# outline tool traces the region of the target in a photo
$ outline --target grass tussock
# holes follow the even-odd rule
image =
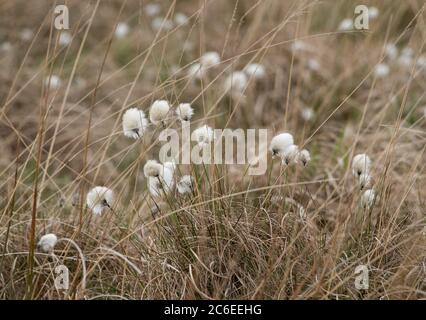
[[[192,1],[68,1],[71,29],[60,32],[53,27],[55,5],[50,1],[14,1],[0,2],[0,238],[0,299],[425,299],[426,193],[425,147],[426,143],[426,84],[425,17],[423,1],[366,1],[378,9],[378,17],[371,16],[368,30],[341,30],[341,21],[354,16],[355,1],[230,1],[226,0]],[[310,150],[308,165],[285,164],[268,154],[266,174],[249,176],[247,164],[178,164],[174,169],[153,166],[143,174],[147,160],[157,160],[162,143],[158,140],[162,128],[180,128],[182,122],[190,122],[192,131],[205,125],[214,128],[268,129],[268,144],[277,133],[291,132],[300,149]],[[353,160],[356,154],[368,154],[371,164],[361,186],[357,173],[353,171]],[[104,186],[114,193],[105,200],[92,193],[91,203],[104,201],[97,211],[87,205],[86,195],[96,186]],[[69,268],[69,289],[55,288],[56,268],[62,264]],[[356,288],[356,269],[363,264],[369,270],[368,288]],[[44,247],[37,245],[43,235],[53,233],[58,239],[50,249],[48,236]],[[154,113],[149,107],[157,100],[167,100],[171,108],[161,107]],[[123,132],[122,117],[130,107],[144,111],[130,114]],[[198,132],[204,142],[211,138],[207,127]],[[174,110],[180,103],[190,103],[175,116]],[[375,190],[371,197],[364,195],[366,190]],[[257,63],[259,67],[246,68],[250,63]]]

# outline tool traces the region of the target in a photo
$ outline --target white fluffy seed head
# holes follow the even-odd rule
[[[90,210],[91,209],[93,213],[97,215],[101,215],[103,211],[106,207],[110,207],[114,204],[115,196],[112,190],[103,186],[96,186],[89,191],[86,197],[86,203]]]
[[[402,49],[400,57],[399,56],[398,61],[399,65],[403,66],[404,67],[408,67],[412,65],[414,52],[410,47],[406,47]]]
[[[193,187],[193,180],[191,176],[189,175],[186,175],[182,176],[177,185],[178,192],[183,195],[184,194],[188,194],[192,193]]]
[[[46,253],[50,253],[53,251],[54,247],[57,242],[58,239],[56,235],[52,233],[48,233],[50,234],[43,235],[40,239],[37,245],[41,251],[45,252]]]
[[[426,68],[426,55],[423,55],[421,56],[417,59],[416,65],[420,68],[422,69]]]
[[[175,172],[176,168],[176,163],[173,161],[168,161],[163,163],[163,169],[167,169],[171,171],[173,173]]]
[[[160,123],[164,124],[171,106],[169,104],[166,100],[157,100],[151,105],[150,109],[149,116],[152,123],[156,125]]]
[[[118,23],[116,28],[115,31],[115,36],[120,39],[125,37],[129,33],[130,29],[127,23],[121,22],[119,23]]]
[[[62,31],[59,36],[59,40],[58,41],[60,46],[66,46],[70,44],[72,40],[72,36],[70,32],[66,31]]]
[[[374,71],[375,75],[379,78],[383,78],[388,76],[390,72],[390,68],[387,64],[381,63],[377,65],[376,64]]]
[[[58,89],[61,85],[62,82],[59,76],[53,74],[49,77],[46,77],[45,79],[45,83],[46,87],[48,87],[53,90],[54,90]]]
[[[206,69],[199,63],[195,63],[191,65],[188,70],[187,73],[190,78],[200,79],[204,77],[206,73]]]
[[[304,165],[302,166],[306,166],[309,162],[311,160],[309,151],[305,149],[304,149],[300,151],[298,155],[298,161],[299,161]]]
[[[294,144],[294,140],[292,135],[288,133],[280,133],[272,138],[270,145],[270,148],[269,148],[271,152],[273,157],[278,156],[282,156],[283,154],[285,149],[289,146]]]
[[[369,186],[371,182],[371,175],[368,173],[364,173],[359,176],[358,181],[361,190],[362,190]]]
[[[203,126],[193,131],[191,135],[192,140],[196,141],[201,148],[205,145],[209,144],[215,139],[214,132],[212,128],[206,125]]]
[[[352,172],[354,176],[359,177],[363,174],[368,174],[370,169],[371,163],[371,161],[367,154],[359,154],[355,156],[354,157],[352,161]]]
[[[360,201],[362,207],[368,209],[369,209],[373,206],[376,197],[375,192],[373,189],[367,189],[362,195]]]
[[[156,15],[160,13],[161,9],[159,4],[155,3],[150,3],[145,6],[144,10],[146,14],[146,15],[151,16],[151,17]]]
[[[377,7],[371,6],[369,7],[368,8],[368,16],[370,19],[374,19],[378,17],[379,15],[379,11]]]
[[[136,108],[130,108],[123,114],[122,123],[123,131],[125,135],[130,138],[136,139],[141,138],[144,133],[148,125],[148,120],[147,120],[143,111]]]
[[[20,38],[25,41],[29,41],[30,40],[34,37],[34,33],[31,29],[27,28],[23,29],[20,33]]]
[[[309,107],[306,107],[301,110],[301,115],[303,119],[303,120],[308,122],[312,120],[315,116],[315,113],[313,109]]]
[[[398,54],[398,48],[394,45],[396,44],[390,43],[385,46],[385,53],[388,59],[389,58],[391,60],[395,60],[397,58]]]
[[[296,53],[296,52],[307,51],[311,51],[312,49],[312,47],[302,40],[295,40],[291,45],[291,50]]]
[[[299,149],[297,145],[292,144],[285,149],[282,155],[282,163],[286,165],[290,165],[292,163],[296,163],[297,161],[298,156],[299,152]]]
[[[349,31],[353,29],[353,20],[349,18],[345,18],[347,19],[342,20],[340,24],[339,25],[338,30],[341,31]]]
[[[151,23],[152,28],[156,31],[159,31],[160,29],[166,31],[171,31],[169,30],[173,29],[173,21],[172,21],[158,16],[154,18]]]
[[[174,21],[178,26],[187,24],[189,20],[188,16],[182,13],[176,13],[175,18],[174,16]]]
[[[11,51],[13,47],[12,46],[10,42],[4,42],[0,44],[0,52],[7,52]]]
[[[160,175],[156,177],[152,176],[148,176],[148,189],[151,195],[155,197],[158,197],[169,194],[173,190],[174,184],[174,169],[171,169],[170,164],[172,163],[165,163],[165,165],[160,165],[162,168],[160,172]]]
[[[257,80],[259,80],[265,78],[266,74],[266,70],[264,66],[260,64],[256,63],[250,63],[243,70],[249,78],[253,78]]]
[[[150,177],[158,177],[160,176],[163,169],[163,166],[155,160],[148,160],[144,166],[144,173],[145,177],[149,178]]]
[[[225,91],[228,92],[240,94],[243,93],[246,88],[248,81],[248,79],[245,73],[241,71],[236,71],[232,73],[225,79],[224,86]]]
[[[211,51],[203,54],[200,58],[200,62],[201,66],[205,68],[209,68],[214,66],[220,63],[220,56],[217,52]]]
[[[178,117],[181,122],[185,122],[190,121],[194,113],[194,111],[190,104],[188,103],[182,103],[178,105],[176,109],[176,113]]]
[[[321,65],[319,61],[313,58],[310,58],[307,63],[309,69],[313,71],[319,71],[321,69]]]

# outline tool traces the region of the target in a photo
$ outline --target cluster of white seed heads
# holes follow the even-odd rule
[[[270,144],[270,149],[273,158],[278,157],[280,158],[283,164],[287,166],[294,163],[300,163],[304,166],[306,166],[310,160],[310,155],[309,151],[305,149],[301,150],[300,151],[298,146],[294,144],[294,140],[293,136],[289,133],[281,133],[273,137]]]
[[[370,186],[372,182],[372,178],[370,170],[371,168],[371,160],[367,154],[358,154],[352,158],[352,173],[355,177],[361,190],[365,190],[361,197],[360,203],[362,207],[368,209],[372,207],[374,203],[376,198],[374,189],[365,189]]]
[[[149,122],[145,115],[144,111],[136,108],[129,108],[123,115],[122,120],[122,124],[124,135],[130,138],[137,139],[141,138],[146,131],[149,125]],[[169,102],[166,100],[155,100],[151,106],[149,112],[149,119],[153,125],[161,125],[165,126],[169,117],[171,108]],[[190,121],[194,113],[193,109],[189,103],[181,103],[176,108],[175,112],[178,119],[182,122],[186,122]]]

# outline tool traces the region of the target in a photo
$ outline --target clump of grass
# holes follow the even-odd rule
[[[70,3],[72,27],[61,39],[51,24],[53,9],[49,2],[0,4],[1,29],[14,31],[0,34],[0,145],[3,151],[0,163],[0,299],[424,299],[425,220],[424,107],[424,23],[419,17],[422,1],[377,7],[368,32],[360,32],[338,24],[352,14],[355,3],[349,0],[336,6],[334,2],[298,1],[239,2],[211,1],[207,3],[162,1],[159,5],[124,2],[119,11],[110,1],[92,4]],[[159,131],[191,124],[197,145],[204,147],[218,140],[212,128],[269,128],[268,165],[265,175],[248,176],[247,165],[223,165],[158,163]],[[69,270],[69,289],[55,289],[55,267],[65,265]],[[355,270],[362,265],[369,270],[368,290],[355,287]]]

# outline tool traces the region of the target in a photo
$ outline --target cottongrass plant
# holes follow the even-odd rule
[[[286,165],[290,165],[292,163],[297,163],[298,156],[299,152],[299,149],[297,145],[291,144],[285,148],[283,153],[282,156],[282,163]]]
[[[270,143],[269,148],[273,158],[278,157],[281,159],[281,163],[287,166],[292,164],[301,163],[305,167],[309,163],[311,159],[309,151],[307,149],[299,150],[298,146],[294,144],[294,139],[292,134],[284,132],[286,133],[281,133],[273,137]]]
[[[190,121],[194,113],[194,111],[190,104],[188,103],[181,103],[176,107],[176,111],[175,111],[177,116],[180,121],[185,123],[186,122]]]
[[[151,122],[155,125],[162,124],[164,127],[166,124],[166,119],[167,119],[170,108],[168,101],[164,100],[157,100],[155,101],[154,101],[150,108],[149,113],[149,117]]]
[[[101,215],[106,208],[112,209],[113,203],[114,205],[115,197],[114,192],[110,189],[106,187],[102,186],[96,186],[89,191],[86,198],[86,203],[89,209],[96,215]]]
[[[207,76],[208,72],[215,67],[221,62],[219,53],[212,51],[210,51],[205,53],[200,57],[199,62],[194,63],[190,66],[188,70],[188,74],[190,78],[198,79],[199,80]]]
[[[264,66],[260,64],[256,63],[251,63],[244,67],[243,72],[245,72],[248,78],[253,78],[257,80],[260,80],[265,78],[266,76],[266,70]]]
[[[245,72],[241,71],[235,71],[228,75],[224,82],[224,88],[225,92],[229,93],[232,97],[237,98],[239,98],[243,96],[249,80]]]
[[[193,180],[192,176],[188,175],[185,175],[181,177],[177,185],[177,189],[179,193],[179,194],[183,195],[187,194],[191,194],[193,191]]]
[[[174,176],[176,165],[172,162],[167,162],[163,164],[158,163],[154,159],[145,164],[144,169],[145,176],[148,178],[147,183],[148,189],[150,193],[153,197],[157,197],[166,196],[172,192],[174,188],[175,180]]]
[[[353,157],[352,164],[352,171],[353,175],[359,178],[361,175],[365,174],[369,174],[371,165],[371,161],[368,155],[366,154],[358,154]]]
[[[122,39],[126,37],[129,33],[130,32],[130,28],[128,24],[124,22],[119,22],[121,23],[118,23],[116,28],[115,31],[115,35],[118,39]]]
[[[94,3],[73,2],[73,46],[60,44],[49,12],[28,0],[25,6],[2,5],[3,26],[11,32],[0,40],[10,42],[10,52],[0,49],[2,113],[0,175],[0,299],[261,299],[424,299],[425,224],[424,217],[424,131],[426,122],[421,109],[425,104],[424,85],[425,73],[418,70],[424,33],[419,0],[394,4],[377,3],[380,13],[371,25],[373,32],[336,32],[337,24],[348,14],[352,15],[356,3],[304,1],[187,1],[124,1],[120,10],[111,0]],[[262,128],[287,131],[272,138],[269,145],[249,145],[259,158],[247,159],[254,168],[267,153],[266,173],[254,176],[247,174],[248,164],[179,164],[154,162],[164,145],[157,134],[166,124],[173,128],[191,120],[193,147],[208,147],[214,140],[214,128]],[[224,81],[234,69],[246,75],[241,93],[248,93],[243,104],[224,94]],[[128,106],[151,102],[160,97],[171,99],[164,111],[127,110]],[[392,71],[379,83],[371,82],[370,71],[381,56]],[[67,291],[55,288],[56,266],[60,264],[69,268],[70,285]],[[369,269],[369,290],[356,289],[357,266],[364,265]],[[43,84],[48,75],[59,75],[63,81],[57,93]],[[130,28],[117,38],[114,27],[120,21]],[[268,73],[263,77],[258,66],[248,70],[250,61],[260,61]],[[300,114],[304,105],[315,110],[314,118]],[[150,25],[155,17],[164,33],[153,32]],[[30,29],[25,41],[19,37],[24,25]],[[141,142],[136,145],[121,144],[125,137]],[[190,79],[186,73],[192,67],[199,82]],[[351,158],[357,147],[369,153]],[[164,19],[173,23],[173,30],[167,31]],[[396,45],[388,52],[383,52],[385,43]],[[192,105],[177,109],[178,103],[190,101]],[[87,188],[97,181],[106,187]],[[365,51],[361,59],[350,53]],[[281,162],[290,153],[287,166]],[[398,64],[399,57],[409,62]],[[203,56],[204,51],[216,53]]]
[[[269,148],[271,152],[273,157],[277,156],[282,157],[286,148],[294,144],[294,140],[293,136],[289,133],[284,132],[286,133],[281,133],[273,137],[270,143],[270,147]]]
[[[123,115],[122,124],[124,135],[130,138],[134,139],[138,139],[142,137],[148,126],[148,122],[143,111],[136,108],[129,108]]]
[[[376,197],[375,191],[372,189],[369,189],[365,190],[361,197],[361,206],[366,209],[371,209],[374,204]]]
[[[37,245],[40,249],[42,251],[46,253],[52,253],[55,246],[58,240],[57,236],[55,234],[51,233],[47,234],[46,234],[41,237]]]
[[[214,130],[210,127],[207,125],[203,125],[203,126],[196,129],[191,134],[194,139],[197,143],[199,147],[203,147],[210,144],[215,138]]]

